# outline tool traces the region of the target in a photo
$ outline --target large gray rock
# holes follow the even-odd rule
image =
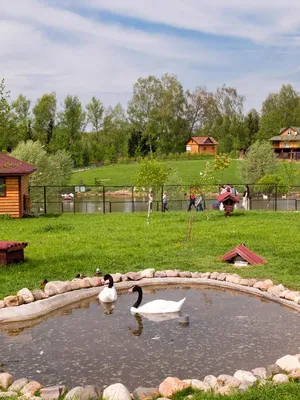
[[[27,383],[28,385],[29,380],[25,378],[21,378],[13,382],[11,386],[9,386],[8,390],[10,391],[19,392]]]
[[[234,388],[240,387],[241,381],[230,375],[224,374],[221,375],[219,375],[217,379],[217,383],[222,385],[223,386],[228,386]]]
[[[153,278],[155,273],[155,269],[153,268],[150,268],[146,269],[140,272],[141,278]]]
[[[103,393],[103,399],[108,400],[132,400],[130,393],[126,387],[122,384],[121,383],[117,383],[112,385],[111,385],[106,388]]]
[[[70,282],[66,281],[67,282],[61,281],[54,281],[52,282],[48,282],[45,286],[45,293],[46,293],[50,296],[57,295],[55,294],[60,294],[68,292],[72,290],[74,290],[71,286]],[[82,283],[85,280],[81,279]]]
[[[202,277],[202,273],[200,272],[192,272],[192,278],[201,278]]]
[[[288,383],[289,381],[289,379],[287,375],[283,374],[277,374],[275,375],[274,375],[272,380],[274,384]]]
[[[210,388],[214,390],[214,389],[218,387],[218,385],[217,378],[213,375],[209,375],[205,377],[203,381],[210,386]]]
[[[262,367],[258,368],[256,368],[251,371],[256,378],[261,379],[266,379],[267,377],[267,373],[266,368]]]
[[[291,355],[287,355],[281,358],[276,361],[276,365],[278,365],[281,369],[285,371],[290,372],[293,370],[300,368],[300,362],[297,356]]]
[[[267,378],[270,378],[272,375],[280,373],[282,370],[278,365],[274,364],[271,364],[266,367]]]
[[[24,302],[23,298],[20,296],[8,296],[4,298],[4,302],[6,307],[13,307],[18,306],[23,304]]]
[[[24,288],[19,291],[18,291],[17,295],[22,297],[25,304],[26,303],[30,303],[35,301],[35,299],[31,291],[27,288]]]
[[[84,390],[83,387],[75,387],[68,392],[65,397],[66,400],[71,400],[73,399],[80,400],[82,399],[81,395],[82,396]]]
[[[42,386],[39,382],[35,381],[30,381],[29,383],[24,386],[21,390],[21,395],[22,393],[25,397],[29,397],[34,396],[34,394],[42,388]]]
[[[133,398],[136,400],[151,400],[151,399],[159,397],[160,393],[158,388],[149,388],[139,387],[133,391]]]
[[[265,282],[261,281],[259,281],[253,285],[253,287],[258,289],[262,291],[267,291],[268,289],[267,283],[266,285]]]
[[[90,283],[92,287],[97,287],[101,286],[103,281],[101,277],[99,277],[95,276],[95,277],[88,278],[90,279]]]
[[[202,391],[207,392],[211,390],[211,387],[206,383],[197,379],[184,379],[183,381],[185,382],[194,389]]]
[[[114,273],[116,274],[112,274],[113,279],[114,283],[117,283],[122,281],[123,279],[122,280],[123,275],[120,273]]]
[[[129,281],[137,281],[141,279],[142,279],[141,274],[138,272],[129,272],[127,273],[126,274],[126,275]]]
[[[1,388],[6,390],[13,382],[13,376],[6,372],[2,373],[0,373],[0,386]]]
[[[40,391],[40,396],[42,399],[49,400],[57,400],[65,393],[66,389],[66,387],[62,385],[55,386],[43,388]]]
[[[43,290],[39,289],[33,289],[32,293],[34,297],[35,300],[41,300],[47,298],[49,298],[49,295],[44,292]]]
[[[192,276],[191,272],[187,271],[181,271],[180,273],[179,271],[179,276],[182,278],[191,278]]]
[[[166,277],[167,276],[165,271],[156,271],[155,273],[155,277],[160,278]]]
[[[234,378],[238,379],[241,383],[244,383],[250,386],[252,386],[257,380],[257,378],[249,371],[239,370],[235,372],[234,377]]]
[[[294,301],[295,298],[299,296],[299,292],[295,291],[290,291],[285,295],[285,299],[289,300]]]
[[[180,271],[178,270],[166,270],[165,273],[166,271],[166,276],[169,277],[179,277],[179,275]]]

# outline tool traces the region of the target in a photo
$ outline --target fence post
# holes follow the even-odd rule
[[[136,211],[135,210],[134,203],[134,188],[132,185],[132,212]]]
[[[44,186],[44,214],[46,214],[47,210],[46,194],[46,186]]]
[[[104,215],[106,211],[105,208],[105,187],[103,184],[103,191],[102,189],[103,194],[102,192],[103,196],[103,213]]]
[[[278,194],[277,187],[277,183],[275,186],[275,200],[274,211],[277,211],[277,192]]]

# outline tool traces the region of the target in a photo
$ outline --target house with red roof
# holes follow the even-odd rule
[[[14,158],[5,154],[0,154],[0,214],[7,214],[15,218],[21,218],[27,210],[29,211],[30,202],[29,201],[29,175],[37,170],[35,167],[27,163]]]
[[[192,136],[186,143],[186,151],[192,154],[198,153],[199,154],[205,154],[216,155],[218,142],[212,137],[202,137]]]

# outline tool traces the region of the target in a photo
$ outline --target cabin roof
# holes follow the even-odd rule
[[[229,198],[236,202],[237,203],[241,202],[240,201],[239,197],[234,195],[231,193],[226,191],[226,192],[223,193],[218,196],[217,197],[217,201],[221,203],[222,202],[226,199]]]
[[[287,129],[289,129],[289,128],[294,130],[295,131],[300,132],[300,127],[298,126],[289,126],[287,127],[281,128],[279,132],[279,134],[280,134]]]
[[[26,242],[18,242],[4,241],[0,241],[0,251],[12,249],[12,248],[20,246],[26,247],[29,244]]]
[[[215,145],[219,143],[212,137],[207,136],[203,137],[191,136],[188,141],[192,139],[193,140],[199,145],[205,145],[203,144],[211,145]],[[208,139],[212,142],[210,143],[205,143]]]
[[[267,262],[267,260],[261,257],[257,254],[252,251],[243,244],[240,244],[222,256],[217,260],[222,261],[229,261],[235,257],[238,256],[242,257],[245,260],[250,264],[253,265],[262,264]]]
[[[17,176],[30,174],[36,171],[36,168],[32,165],[12,157],[6,154],[0,154],[0,176]]]
[[[292,136],[275,136],[269,139],[271,141],[300,141],[300,135],[296,135]]]

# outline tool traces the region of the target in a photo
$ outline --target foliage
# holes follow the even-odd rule
[[[31,101],[21,94],[20,94],[16,100],[12,104],[12,111],[18,128],[19,134],[19,140],[24,141],[32,139],[32,118],[30,109]]]
[[[266,174],[271,174],[275,173],[278,167],[279,162],[275,154],[272,149],[272,145],[266,141],[257,141],[251,145],[246,154],[244,162],[240,166],[240,174],[244,182],[251,183],[255,183]]]
[[[9,151],[15,146],[18,141],[18,137],[15,122],[12,115],[11,111],[11,107],[9,103],[10,92],[6,89],[4,79],[0,81],[0,151]]]
[[[86,105],[87,113],[87,122],[91,124],[93,132],[99,132],[102,123],[104,111],[104,107],[101,101],[93,96],[91,101],[90,103]]]
[[[38,141],[34,142],[30,140],[26,142],[20,142],[16,148],[11,154],[14,157],[33,165],[37,168],[37,171],[30,175],[30,184],[34,186],[45,185],[49,186],[53,185],[58,186],[67,184],[69,181],[73,165],[70,155],[64,150],[60,150],[53,154],[48,155],[47,153]]]
[[[255,191],[258,192],[266,194],[286,194],[288,191],[288,186],[286,186],[283,180],[279,175],[275,174],[267,174],[258,180],[257,184],[258,184],[256,188],[255,186]]]
[[[52,138],[56,122],[56,110],[57,102],[55,92],[50,94],[44,94],[37,102],[33,110],[34,119],[33,120],[33,139],[39,141],[42,145],[46,145],[48,146]]]
[[[136,176],[134,180],[136,187],[145,187],[151,189],[155,193],[159,191],[163,185],[167,183],[168,177],[171,171],[163,164],[152,159],[150,160],[146,160],[141,163],[138,171]]]
[[[214,158],[214,167],[213,167],[215,171],[222,171],[227,168],[229,167],[231,161],[228,155],[226,154],[219,154],[221,155],[216,155]]]
[[[219,255],[224,254],[238,243],[244,243],[268,260],[267,264],[239,270],[241,277],[254,277],[260,279],[272,279],[275,284],[281,283],[288,288],[300,290],[300,277],[299,264],[300,250],[297,244],[300,239],[300,214],[291,212],[253,211],[245,216],[242,211],[235,211],[236,216],[225,219],[223,213],[211,211],[202,213],[195,213],[191,240],[186,239],[187,227],[190,216],[188,212],[152,213],[150,229],[146,226],[145,213],[125,213],[72,215],[66,214],[41,218],[0,221],[0,236],[9,240],[30,242],[25,251],[25,262],[0,269],[0,298],[15,293],[23,287],[34,288],[39,287],[39,282],[46,277],[49,280],[69,280],[79,273],[92,275],[97,267],[108,273],[138,271],[142,268],[154,268],[161,270],[172,268],[193,271],[215,271],[236,273],[236,268],[230,264],[217,262]],[[87,264],[86,254],[90,256]]]

